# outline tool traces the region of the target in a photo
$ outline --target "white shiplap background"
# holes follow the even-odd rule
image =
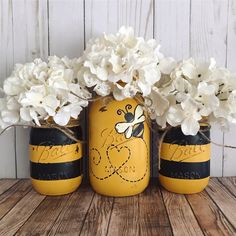
[[[149,38],[154,37],[158,39],[162,45],[162,50],[166,55],[181,59],[192,56],[201,59],[207,59],[211,57],[215,57],[219,65],[226,66],[236,73],[236,0],[0,0],[0,86],[5,78],[10,75],[14,63],[23,63],[31,60],[36,57],[45,58],[49,55],[76,57],[80,56],[85,46],[85,42],[90,38],[98,35],[103,32],[116,32],[121,25],[129,25],[134,27],[136,34]],[[28,155],[28,149],[29,129],[14,128],[0,136],[0,178],[7,177],[20,178],[29,176]],[[236,151],[212,145],[211,176],[225,176],[236,175]],[[214,141],[223,144],[236,145],[236,126],[228,133],[223,134],[218,127],[212,127],[212,137]],[[153,170],[154,176],[157,171]]]

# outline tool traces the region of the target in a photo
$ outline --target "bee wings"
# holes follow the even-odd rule
[[[138,105],[135,110],[134,113],[134,120],[131,122],[121,122],[116,124],[115,127],[116,131],[119,133],[125,133],[125,136],[127,139],[131,137],[132,135],[133,130],[133,126],[137,124],[145,121],[144,111],[143,110],[141,105]]]
[[[134,121],[132,121],[136,123],[134,124],[140,123],[145,121],[145,118],[143,109],[141,105],[138,105],[135,110],[134,113]]]
[[[117,132],[121,134],[121,133],[125,133],[125,136],[127,139],[131,137],[132,135],[133,128],[131,127],[133,127],[133,123],[132,122],[130,123],[122,122],[117,124],[116,124],[115,128]]]

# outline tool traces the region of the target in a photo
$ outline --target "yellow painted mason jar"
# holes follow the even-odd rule
[[[30,153],[30,171],[33,188],[39,193],[45,195],[62,195],[70,193],[76,190],[82,182],[82,168],[83,164],[82,161],[83,151],[82,144],[73,140],[61,131],[55,128],[32,128],[30,134],[30,143],[29,147]],[[76,125],[68,128],[73,131],[76,137],[81,141],[82,134],[82,130],[80,126]]]
[[[147,187],[150,177],[150,134],[149,128],[146,122],[146,116],[142,106],[133,99],[126,99],[122,101],[113,100],[106,105],[102,99],[92,103],[90,107],[89,118],[89,164],[90,182],[94,190],[98,193],[103,195],[119,197],[120,196],[129,196],[141,193]]]
[[[165,136],[161,145],[160,155],[160,159],[159,180],[162,186],[169,191],[176,193],[185,194],[191,194],[201,192],[208,184],[210,176],[210,141],[206,139],[210,137],[210,127],[207,125],[201,124],[201,131],[204,135],[199,132],[194,136],[185,136],[182,132],[180,127],[174,127],[169,130]]]

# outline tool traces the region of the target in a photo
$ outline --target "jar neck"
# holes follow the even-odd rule
[[[80,126],[80,121],[79,117],[78,119],[71,118],[68,123],[68,124],[63,127],[67,127],[67,128]],[[52,117],[49,117],[47,120],[42,122],[41,124],[47,126],[47,124],[52,125],[57,125],[53,119]]]

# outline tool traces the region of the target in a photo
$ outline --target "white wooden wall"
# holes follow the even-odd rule
[[[45,58],[50,55],[77,57],[82,53],[86,40],[103,32],[116,32],[121,25],[129,25],[134,27],[136,33],[147,38],[154,37],[158,39],[162,45],[162,50],[166,55],[181,59],[191,56],[205,59],[214,56],[220,65],[229,67],[232,71],[236,72],[236,0],[37,0],[0,0],[0,84],[10,74],[14,63],[23,63],[31,60],[36,57]],[[0,178],[7,177],[16,177],[20,178],[29,176],[28,153],[28,129],[15,128],[5,133],[0,138]],[[236,150],[212,146],[211,176],[223,176],[236,175]],[[232,127],[231,132],[223,134],[217,127],[212,127],[212,139],[218,143],[236,145],[236,127]]]

